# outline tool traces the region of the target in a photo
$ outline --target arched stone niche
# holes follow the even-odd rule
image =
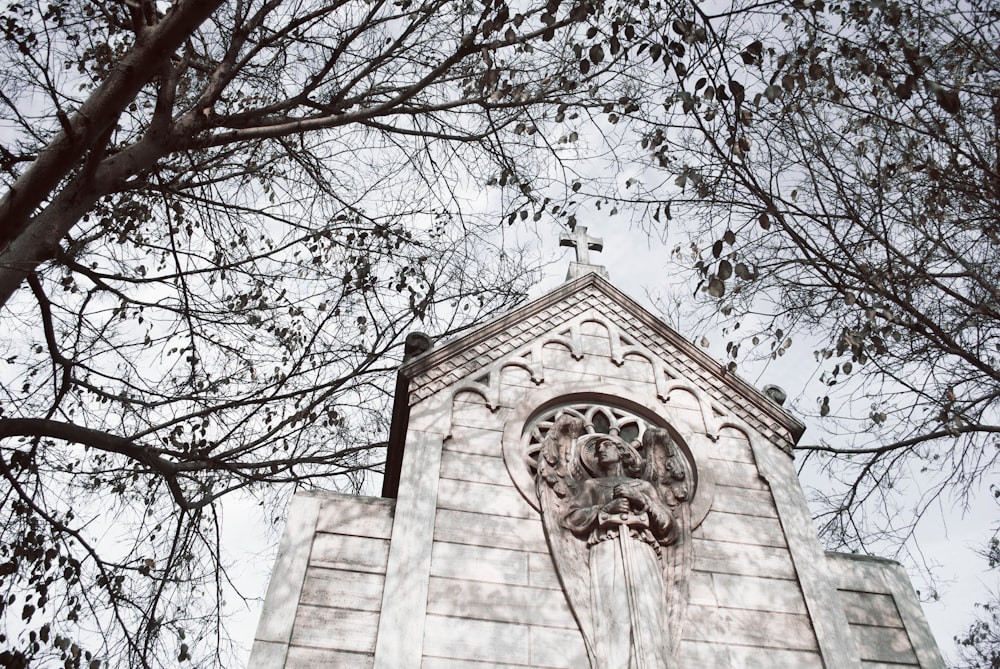
[[[670,408],[624,387],[607,384],[585,384],[573,383],[534,391],[515,407],[505,422],[502,447],[504,462],[513,482],[524,498],[536,511],[540,510],[534,478],[538,449],[546,430],[560,413],[569,413],[583,420],[588,433],[602,433],[616,434],[628,442],[640,439],[648,425],[666,429],[688,463],[693,491],[689,498],[691,530],[701,524],[711,507],[714,497],[715,482],[708,456],[712,440],[705,432],[683,427],[684,421],[671,420]]]

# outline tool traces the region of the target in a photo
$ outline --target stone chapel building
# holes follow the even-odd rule
[[[370,669],[665,668],[864,669],[944,668],[943,661],[906,574],[897,562],[822,551],[795,470],[790,452],[805,428],[796,418],[694,346],[617,289],[580,253],[561,287],[455,340],[433,345],[411,336],[409,355],[400,369],[383,497],[374,498],[322,493],[297,495],[292,502],[249,663],[253,669],[360,668]],[[582,227],[579,239],[595,248]]]

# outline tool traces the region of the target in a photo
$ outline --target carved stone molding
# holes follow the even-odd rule
[[[652,317],[626,297],[608,295],[616,290],[594,275],[572,282],[580,285],[577,292],[559,291],[516,311],[483,329],[479,339],[474,334],[463,338],[463,347],[452,350],[447,343],[406,365],[411,369],[410,400],[411,406],[441,392],[470,392],[480,397],[492,412],[500,409],[500,373],[508,366],[526,369],[533,384],[545,385],[550,372],[544,368],[543,349],[552,343],[568,351],[571,359],[579,362],[581,371],[587,371],[591,354],[585,353],[580,328],[589,323],[601,325],[607,339],[607,359],[616,367],[630,360],[645,360],[659,400],[668,405],[674,392],[689,393],[697,398],[707,433],[714,437],[729,415],[748,425],[788,453],[802,427],[775,404],[745,384]]]

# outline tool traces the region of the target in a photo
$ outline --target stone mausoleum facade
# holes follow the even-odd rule
[[[574,265],[576,277],[544,296],[451,342],[417,347],[401,368],[385,492],[380,498],[304,493],[293,500],[249,664],[258,669],[333,667],[393,669],[635,668],[885,669],[942,668],[943,661],[904,570],[893,561],[824,552],[817,539],[790,454],[804,427],[794,417],[671,330],[588,266]]]

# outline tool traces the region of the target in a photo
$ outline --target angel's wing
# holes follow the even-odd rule
[[[656,486],[665,504],[672,507],[689,500],[693,491],[691,466],[666,430],[651,425],[642,436],[642,452],[647,461],[647,479]]]
[[[693,564],[693,545],[691,539],[691,524],[689,500],[693,492],[691,466],[665,429],[651,426],[644,433],[642,439],[643,454],[647,461],[648,479],[656,489],[661,499],[670,509],[678,528],[677,539],[669,546],[664,546],[661,552],[672,656],[676,658],[682,633],[682,626],[689,598],[689,579]]]
[[[576,459],[573,451],[575,439],[584,432],[583,420],[567,415],[556,418],[552,427],[545,436],[539,453],[536,477],[536,491],[540,504],[545,532],[550,552],[566,597],[583,634],[589,658],[594,659],[592,633],[594,620],[590,609],[591,595],[586,541],[581,541],[562,525],[562,520],[567,512],[569,499],[577,492],[580,481],[570,472]]]

